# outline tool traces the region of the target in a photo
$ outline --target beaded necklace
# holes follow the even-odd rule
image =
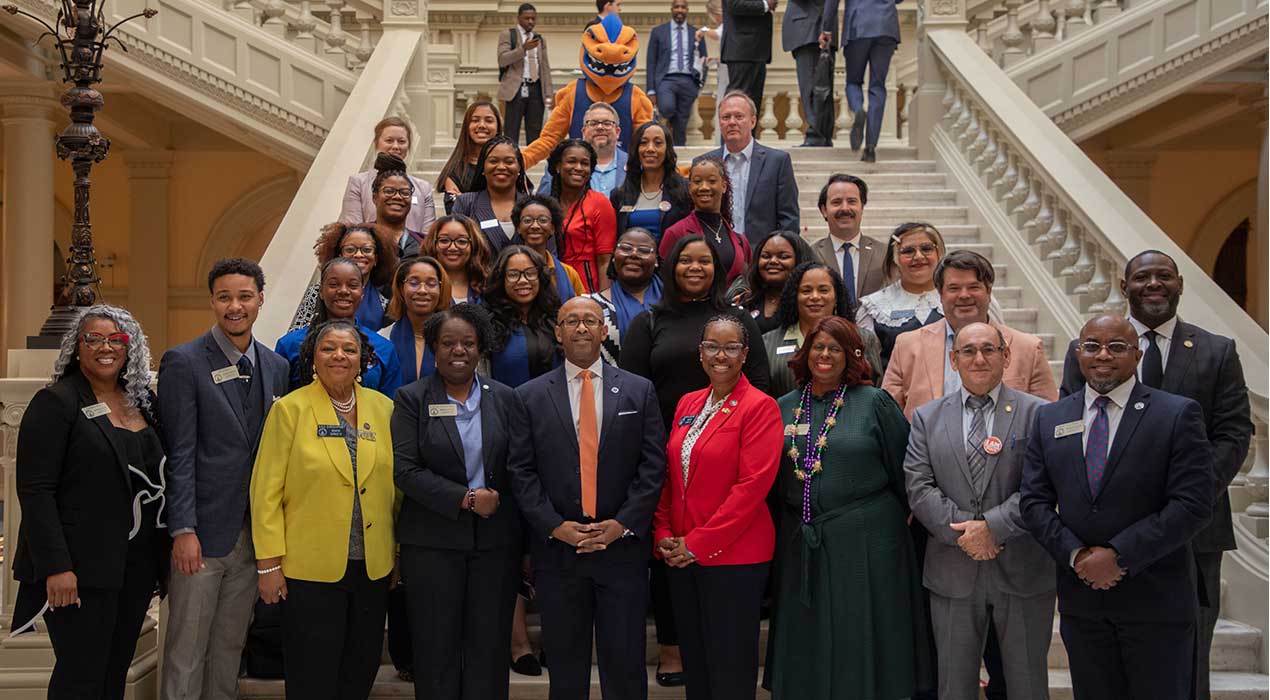
[[[846,384],[840,385],[825,418],[818,436],[813,440],[810,428],[810,415],[811,381],[804,388],[799,407],[793,411],[794,423],[785,427],[785,432],[790,441],[788,454],[795,466],[793,473],[798,480],[803,482],[803,494],[802,519],[805,524],[811,522],[811,486],[814,475],[822,473],[822,461],[821,456],[827,443],[827,433],[834,427],[838,413],[844,404],[844,396],[847,389]],[[797,445],[797,427],[803,415],[806,415],[808,428],[806,434],[804,449],[801,456]]]

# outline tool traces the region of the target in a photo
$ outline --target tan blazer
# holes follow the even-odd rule
[[[339,221],[344,224],[373,223],[376,219],[376,210],[373,200],[372,185],[377,172],[372,168],[349,177],[343,199]],[[428,181],[409,175],[414,188],[414,196],[404,224],[407,230],[425,235],[437,217],[431,186]]]
[[[857,299],[862,298],[882,288],[886,283],[883,267],[887,244],[861,234],[859,242],[859,269],[855,270],[857,283]],[[841,275],[842,271],[835,250],[837,241],[831,236],[826,236],[814,244],[813,248],[822,263],[832,268]]]
[[[499,85],[497,99],[503,102],[509,101],[515,97],[524,80],[525,58],[525,50],[519,34],[519,26],[515,26],[500,33],[497,47],[498,67],[507,69]],[[536,32],[533,33],[542,40],[538,48],[539,78],[544,98],[550,97],[555,94],[552,82],[546,39]],[[511,48],[511,35],[516,32],[517,48]]]
[[[917,408],[943,396],[944,364],[947,320],[941,321],[898,335],[882,385],[893,397],[910,420]],[[1057,387],[1046,357],[1041,339],[1036,336],[998,324],[992,324],[1001,330],[1011,354],[1010,364],[1005,370],[1003,382],[1006,386],[1052,402],[1058,399]]]

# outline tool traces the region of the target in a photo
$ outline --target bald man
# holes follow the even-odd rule
[[[1196,568],[1190,542],[1211,518],[1214,483],[1210,466],[1213,456],[1198,402],[1140,384],[1135,374],[1141,354],[1136,330],[1125,318],[1108,314],[1091,319],[1082,329],[1075,346],[1084,388],[1038,410],[1029,441],[1021,487],[1020,509],[1028,529],[1057,562],[1057,591],[1061,634],[1069,657],[1074,696],[1079,700],[1190,700],[1195,636],[1198,612]]]

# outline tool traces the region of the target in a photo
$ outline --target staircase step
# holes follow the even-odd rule
[[[895,224],[914,221],[924,221],[932,223],[938,227],[945,224],[965,224],[968,219],[968,207],[952,204],[919,204],[899,205],[889,202],[871,203],[864,208],[864,220],[876,224],[895,222]],[[809,222],[824,219],[814,203],[810,206],[801,202],[800,214],[801,220]]]
[[[849,164],[859,164],[860,153],[845,147],[823,148],[808,148],[790,147],[786,144],[777,144],[765,143],[765,145],[790,153],[791,160],[799,165],[831,162],[844,167]],[[876,151],[878,161],[911,161],[916,159],[918,149],[902,145],[879,145]],[[717,148],[717,145],[690,145],[675,148],[678,160],[683,163]],[[434,145],[425,153],[416,154],[421,157],[444,160],[453,152],[453,145]]]

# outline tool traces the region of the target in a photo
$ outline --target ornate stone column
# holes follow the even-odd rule
[[[134,150],[122,152],[127,168],[130,190],[129,271],[128,304],[130,310],[138,320],[146,334],[153,357],[157,360],[167,347],[168,300],[169,174],[175,152],[167,150]],[[195,271],[201,275],[207,271]]]
[[[914,99],[915,103],[910,110],[908,144],[918,149],[918,159],[932,159],[934,155],[930,137],[938,121],[943,117],[945,108],[942,103],[946,88],[944,79],[939,70],[938,60],[926,37],[926,31],[950,29],[964,32],[967,24],[966,13],[966,0],[921,0],[918,9],[918,86]]]

